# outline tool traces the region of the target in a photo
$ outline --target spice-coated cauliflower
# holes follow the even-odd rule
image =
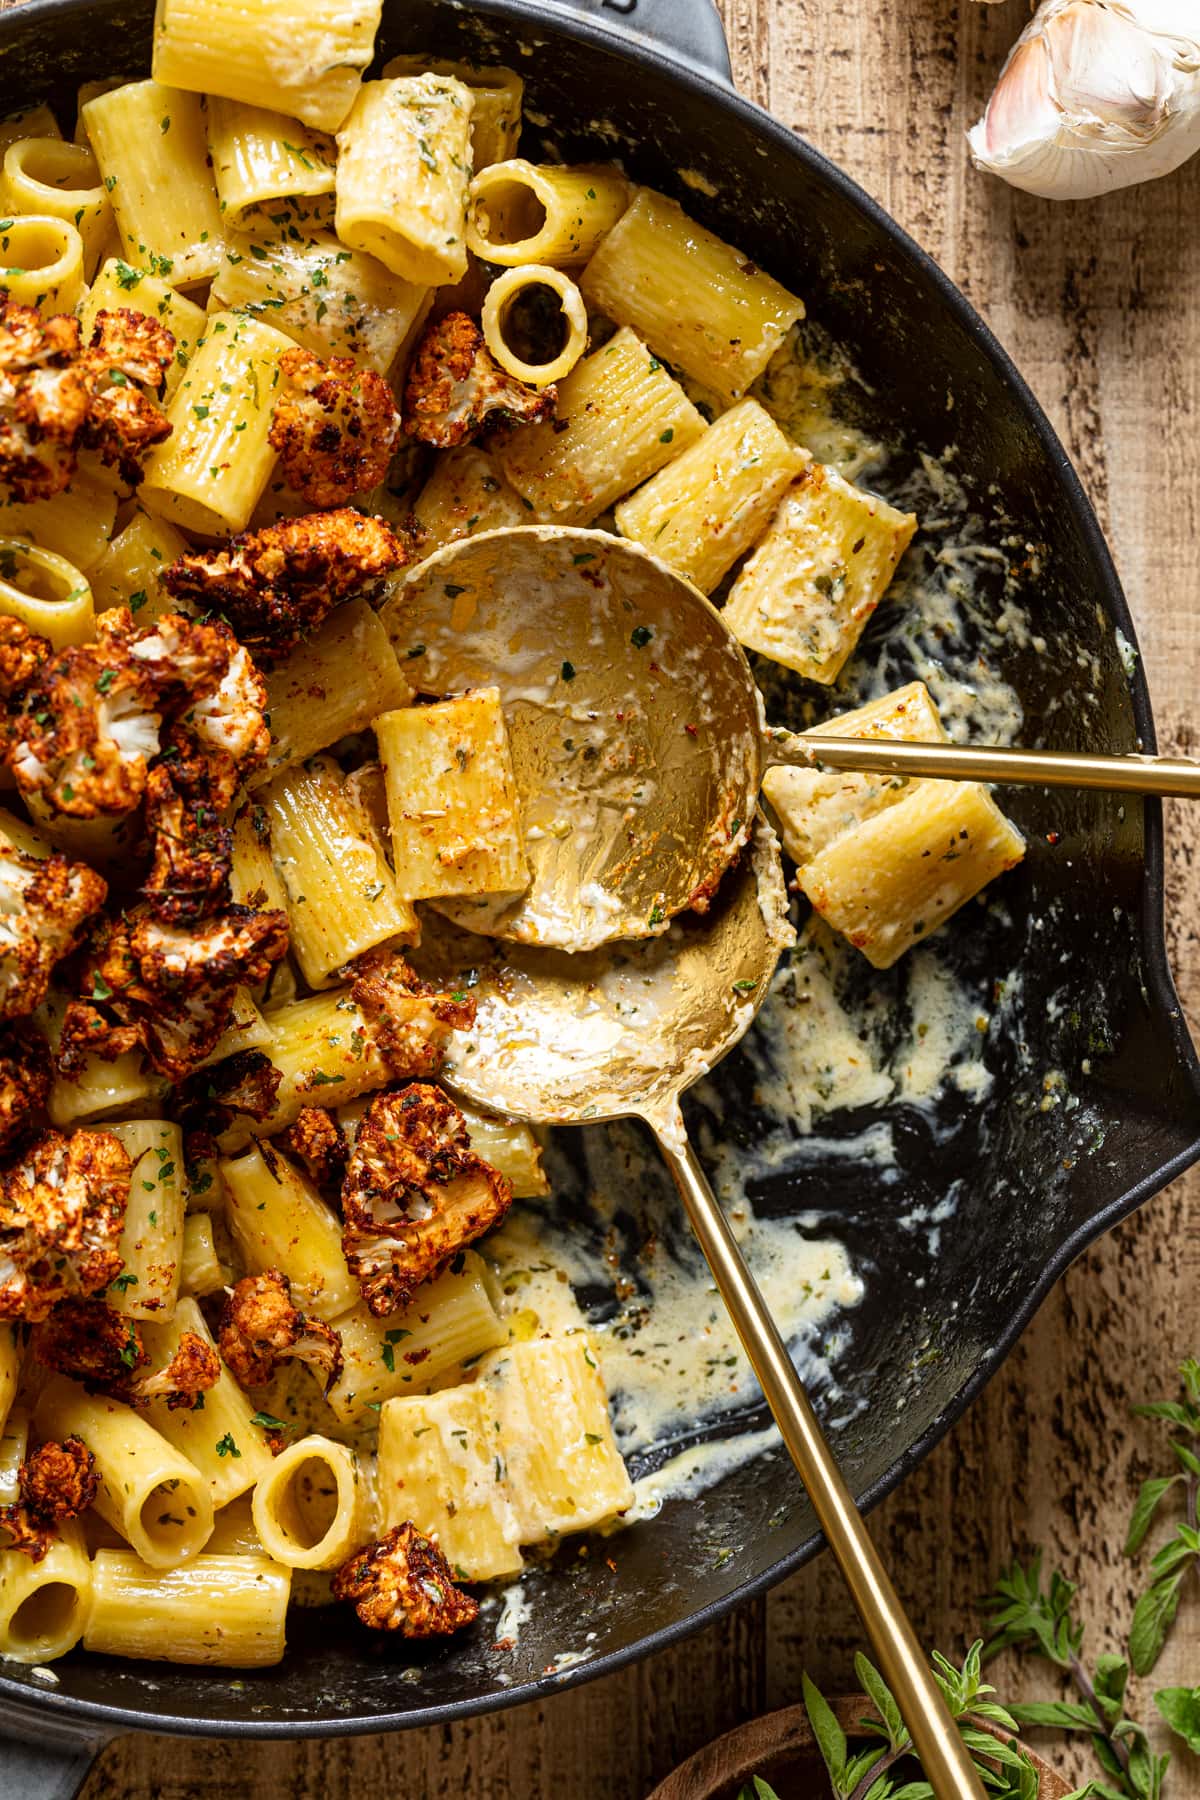
[[[163,1368],[148,1374],[143,1372],[150,1361],[137,1320],[118,1314],[100,1298],[62,1300],[47,1318],[35,1326],[31,1339],[34,1356],[42,1365],[80,1382],[89,1392],[97,1392],[139,1408],[156,1399],[165,1399],[169,1409],[192,1408],[200,1395],[215,1385],[220,1376],[220,1364],[215,1349],[195,1332],[183,1331],[174,1354]]]
[[[85,1128],[68,1137],[49,1130],[0,1175],[0,1318],[41,1321],[62,1298],[98,1293],[114,1279],[122,1266],[118,1245],[130,1188],[130,1158],[113,1133]]]
[[[0,1508],[0,1522],[12,1536],[7,1548],[18,1549],[37,1562],[43,1560],[51,1546],[57,1525],[78,1516],[93,1504],[100,1482],[93,1453],[77,1436],[69,1436],[60,1443],[48,1440],[22,1462],[18,1471],[17,1502]]]
[[[367,1018],[374,1042],[397,1079],[431,1078],[441,1071],[452,1031],[469,1028],[475,1021],[475,1003],[467,994],[444,993],[420,979],[402,956],[385,948],[367,952],[351,964],[351,996]]]
[[[280,1271],[272,1269],[242,1277],[231,1291],[222,1316],[219,1338],[221,1357],[242,1386],[259,1387],[270,1382],[280,1361],[291,1358],[308,1364],[323,1376],[326,1393],[339,1377],[343,1364],[340,1333],[321,1320],[304,1315],[295,1305],[287,1278]]]
[[[283,475],[289,486],[319,509],[338,507],[384,480],[401,432],[400,416],[387,381],[376,372],[359,368],[351,357],[334,357],[328,364],[298,345],[282,354],[279,366],[294,392],[284,394],[275,405],[268,442],[279,454]]]
[[[408,1521],[390,1529],[384,1537],[356,1552],[336,1573],[331,1586],[335,1598],[353,1603],[360,1622],[376,1630],[399,1631],[405,1638],[418,1639],[448,1635],[474,1622],[480,1609],[476,1600],[456,1587],[449,1564],[438,1548]]]
[[[107,893],[106,881],[83,863],[70,862],[61,854],[39,857],[19,850],[0,835],[0,1019],[11,1019],[32,1014],[45,997],[54,968],[78,943],[84,923],[102,907]]]
[[[346,508],[288,519],[231,539],[223,550],[186,553],[162,572],[162,583],[175,598],[227,616],[243,643],[282,656],[316,628],[340,604],[353,596],[370,600],[380,591],[384,576],[404,566],[408,555],[404,540],[383,521]]]
[[[30,1024],[16,1023],[0,1028],[0,1155],[8,1154],[43,1127],[52,1080],[52,1059],[47,1041]]]
[[[153,852],[152,865],[140,891],[154,917],[164,924],[195,924],[228,906],[231,901],[232,834],[211,800],[184,798],[176,788],[169,767],[159,765],[149,771],[145,803],[146,826]]]
[[[350,1153],[345,1132],[336,1118],[324,1108],[306,1105],[294,1121],[276,1140],[278,1147],[299,1163],[318,1188],[340,1192]]]
[[[466,1122],[458,1108],[437,1087],[418,1083],[374,1097],[362,1116],[342,1191],[344,1256],[370,1310],[380,1317],[410,1303],[418,1286],[436,1275],[456,1253],[498,1223],[506,1214],[513,1196],[510,1182],[471,1150]]]
[[[20,620],[6,615],[0,617],[0,698],[10,699],[30,686],[52,653],[48,640],[33,631]]]
[[[141,461],[150,449],[170,435],[172,427],[163,410],[135,383],[160,388],[175,351],[174,336],[159,320],[128,308],[99,311],[88,345],[79,353],[78,364],[89,395],[88,415],[81,435],[84,446],[97,450],[105,466],[117,466],[124,481],[136,486],[142,478]]]
[[[103,640],[62,649],[46,660],[21,694],[9,726],[8,761],[22,795],[40,800],[67,817],[121,816],[134,811],[142,800],[148,766],[159,750],[162,716],[154,686],[147,671],[131,658],[123,646]]]
[[[409,367],[403,398],[403,427],[408,435],[441,450],[473,440],[493,414],[503,422],[529,424],[553,418],[558,394],[553,384],[536,390],[505,372],[488,350],[481,330],[465,312],[450,312],[428,326],[418,344]]]

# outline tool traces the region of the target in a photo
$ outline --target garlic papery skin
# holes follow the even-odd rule
[[[1200,148],[1200,0],[1044,0],[1009,55],[983,117],[967,136],[975,165],[1033,194],[1056,199],[1088,198],[1172,172]]]

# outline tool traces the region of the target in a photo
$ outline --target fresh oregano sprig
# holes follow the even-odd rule
[[[1200,1560],[1200,1362],[1191,1357],[1181,1365],[1184,1393],[1183,1400],[1154,1402],[1132,1408],[1136,1416],[1166,1421],[1180,1434],[1167,1439],[1177,1465],[1170,1474],[1149,1478],[1142,1483],[1132,1515],[1125,1547],[1127,1555],[1135,1555],[1143,1543],[1158,1509],[1172,1489],[1182,1490],[1182,1515],[1171,1534],[1155,1552],[1151,1560],[1152,1581],[1136,1605],[1130,1629],[1130,1660],[1138,1675],[1148,1674],[1159,1658],[1178,1609],[1183,1584]]]

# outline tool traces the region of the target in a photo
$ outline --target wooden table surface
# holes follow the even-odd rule
[[[948,0],[723,0],[737,86],[838,161],[938,258],[1011,351],[1060,432],[1109,534],[1138,626],[1163,749],[1197,752],[1192,713],[1200,680],[1200,307],[1200,158],[1169,179],[1070,209],[1027,198],[971,170],[963,139],[1029,9],[1022,0],[987,6]],[[1137,1480],[1149,1473],[1156,1428],[1128,1419],[1130,1404],[1173,1391],[1178,1360],[1200,1350],[1200,1175],[1178,1182],[1081,1259],[1054,1291],[1000,1375],[925,1465],[874,1516],[873,1525],[923,1642],[953,1652],[976,1631],[974,1601],[1012,1550],[1040,1544],[1080,1586],[1091,1651],[1114,1646],[1138,1589],[1120,1545]],[[483,1800],[638,1800],[683,1756],[738,1721],[797,1699],[805,1669],[829,1692],[847,1690],[861,1633],[827,1555],[773,1592],[671,1653],[541,1704],[440,1729],[336,1743],[227,1744],[127,1738],[108,1749],[85,1789],[87,1800],[214,1796],[332,1800],[397,1792],[410,1796],[468,1795]],[[1174,968],[1194,1029],[1200,1022],[1200,824],[1177,804],[1168,817],[1168,916]],[[1200,1679],[1200,1603],[1193,1592],[1167,1653],[1136,1701],[1153,1686]],[[1053,1670],[1024,1672],[1006,1658],[996,1679],[1011,1699],[1053,1692]],[[1200,1762],[1177,1770],[1176,1800],[1200,1793]]]

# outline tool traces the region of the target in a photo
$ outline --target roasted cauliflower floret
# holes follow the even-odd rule
[[[0,1020],[30,1015],[45,997],[54,967],[78,944],[84,923],[103,906],[108,884],[85,864],[72,862],[59,853],[40,858],[23,852],[0,837]]]
[[[447,994],[422,981],[401,955],[382,948],[365,954],[353,962],[351,995],[370,1023],[373,1039],[397,1079],[434,1077],[441,1070],[452,1031],[469,1028],[475,1021],[475,1004],[468,996]]]
[[[277,1140],[279,1147],[300,1164],[318,1188],[339,1193],[349,1159],[349,1147],[344,1129],[332,1114],[321,1107],[304,1107],[294,1122]]]
[[[170,435],[172,427],[164,412],[136,383],[160,387],[175,352],[175,338],[160,320],[127,308],[98,312],[88,346],[80,352],[77,364],[88,392],[88,411],[81,442],[97,450],[104,465],[117,466],[124,481],[136,486],[142,478],[141,461],[149,450]]]
[[[237,1380],[244,1386],[258,1387],[270,1382],[280,1361],[289,1358],[307,1363],[323,1376],[326,1393],[340,1376],[343,1360],[340,1334],[323,1321],[306,1316],[295,1306],[287,1278],[275,1269],[242,1277],[231,1291],[222,1316],[219,1338],[220,1355]]]
[[[139,1378],[132,1383],[131,1396],[134,1404],[143,1404],[156,1399],[165,1399],[168,1409],[193,1409],[202,1395],[216,1384],[220,1376],[220,1360],[214,1348],[195,1332],[185,1331],[180,1334],[180,1342],[170,1361],[161,1370]]]
[[[466,1122],[458,1108],[438,1088],[418,1083],[374,1097],[361,1118],[342,1191],[344,1255],[371,1312],[381,1317],[411,1302],[417,1287],[437,1274],[455,1254],[503,1219],[513,1199],[510,1182],[471,1150]]]
[[[128,1401],[132,1383],[149,1360],[137,1321],[114,1312],[101,1297],[63,1299],[34,1328],[31,1340],[34,1355],[41,1365],[80,1382],[87,1390]]]
[[[95,1294],[107,1286],[122,1268],[118,1245],[130,1188],[130,1159],[116,1136],[103,1130],[82,1129],[69,1138],[50,1130],[0,1175],[0,1318],[40,1321],[63,1297]]]
[[[232,834],[211,802],[204,799],[187,800],[177,791],[169,768],[160,765],[149,772],[146,794],[146,824],[153,851],[152,865],[141,891],[154,917],[164,924],[195,924],[231,903]]]
[[[43,665],[23,695],[23,709],[11,722],[7,757],[19,790],[70,817],[121,816],[134,811],[143,797],[148,764],[158,753],[162,716],[151,681],[122,645],[103,640],[60,650]]]
[[[5,1547],[19,1550],[40,1562],[51,1546],[56,1525],[78,1516],[93,1503],[99,1484],[94,1455],[77,1436],[69,1436],[60,1443],[48,1440],[23,1461],[18,1472],[18,1502],[0,1509],[0,1521],[11,1533],[11,1542]]]
[[[7,1155],[43,1127],[52,1078],[52,1060],[47,1042],[30,1024],[11,1024],[0,1029],[0,1155]]]
[[[476,323],[464,312],[451,312],[427,326],[410,363],[403,399],[403,428],[408,435],[441,450],[475,439],[490,415],[511,423],[534,423],[554,417],[558,390],[552,385],[536,390],[506,373],[491,354]]]
[[[21,621],[10,616],[0,616],[0,698],[10,700],[32,685],[52,653],[47,639],[34,632]]]
[[[478,1602],[455,1585],[450,1566],[438,1548],[409,1521],[389,1529],[385,1536],[356,1552],[334,1575],[331,1589],[336,1599],[353,1603],[360,1622],[373,1629],[399,1632],[406,1638],[419,1639],[448,1635],[474,1622],[479,1612]]]
[[[65,1076],[77,1075],[89,1052],[111,1061],[134,1047],[143,1050],[154,1069],[176,1083],[184,1080],[211,1052],[231,1021],[236,988],[263,982],[287,949],[288,923],[284,911],[260,911],[231,904],[224,912],[185,930],[142,913],[99,922],[77,964],[75,997],[65,1011],[58,1051],[58,1067]]]
[[[376,372],[359,368],[351,357],[335,357],[327,364],[306,349],[297,346],[281,354],[280,366],[293,391],[276,400],[268,442],[279,454],[285,482],[311,504],[322,509],[344,506],[356,495],[384,481],[401,432],[400,416],[387,381]]]
[[[245,644],[282,656],[322,623],[332,610],[352,596],[371,600],[380,590],[385,575],[404,566],[408,553],[404,541],[381,520],[347,509],[282,520],[261,530],[233,538],[221,552],[200,551],[184,555],[162,572],[162,581],[173,597],[225,615]]]
[[[79,346],[79,323],[67,314],[42,320],[36,309],[7,300],[0,304],[0,485],[12,499],[25,502],[51,497],[65,488],[76,465],[76,450],[88,416],[90,397],[87,384],[76,362]]]

